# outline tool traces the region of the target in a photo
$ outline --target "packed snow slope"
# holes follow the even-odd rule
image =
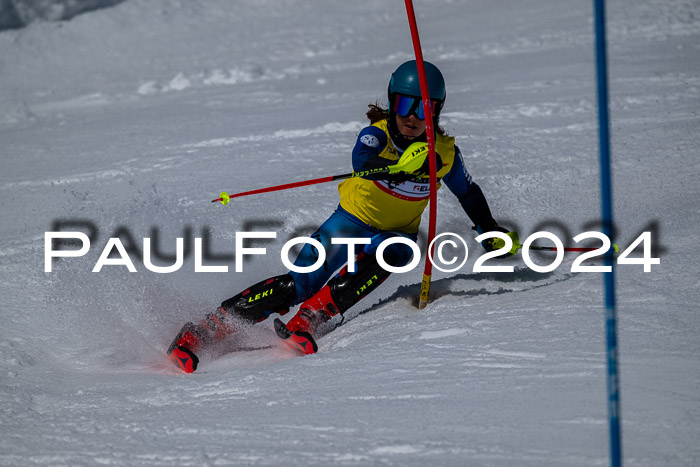
[[[111,6],[124,0],[0,0],[0,30],[15,28],[21,28],[36,21],[58,21],[70,19],[82,13]]]
[[[234,192],[350,171],[350,152],[369,103],[384,99],[390,72],[413,55],[403,1],[131,0],[60,23],[40,23],[0,33],[0,298],[0,465],[364,465],[605,466],[608,456],[602,275],[571,272],[572,254],[553,273],[533,273],[519,255],[501,263],[516,266],[513,273],[474,274],[473,266],[481,251],[457,200],[445,189],[439,195],[438,229],[467,237],[470,253],[466,266],[454,273],[435,272],[431,305],[422,312],[414,308],[422,269],[390,277],[381,289],[347,313],[342,325],[319,340],[319,354],[298,358],[281,345],[267,322],[250,329],[238,344],[266,349],[231,353],[234,342],[202,357],[201,369],[191,375],[180,374],[165,360],[164,351],[184,321],[196,320],[255,281],[284,272],[278,253],[289,238],[311,234],[338,204],[335,183],[239,199],[227,207],[209,203],[222,190]],[[623,446],[628,466],[700,465],[700,342],[698,240],[700,185],[700,9],[697,0],[617,0],[608,4],[616,242],[626,248],[642,231],[652,231],[653,254],[662,261],[645,274],[640,264],[617,267]],[[416,6],[425,57],[443,69],[448,88],[442,123],[457,139],[471,173],[483,189],[498,220],[526,237],[539,229],[555,233],[567,244],[579,233],[600,228],[592,2],[549,0],[420,0]],[[54,260],[51,273],[44,272],[44,233],[55,229],[84,231],[93,237],[85,257]],[[158,274],[145,269],[142,238],[157,238],[161,256],[174,256],[176,238],[183,237],[189,253],[178,273]],[[235,273],[234,242],[239,231],[276,231],[277,239],[255,243],[269,254],[250,258]],[[99,273],[91,272],[110,236],[122,239],[138,272],[107,264]],[[206,265],[230,266],[227,274],[194,272],[193,238],[207,239]],[[533,259],[546,265],[554,256],[542,253]],[[164,267],[175,260],[164,258],[153,262]]]

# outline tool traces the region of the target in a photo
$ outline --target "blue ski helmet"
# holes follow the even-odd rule
[[[388,89],[389,107],[391,112],[395,94],[399,94],[421,98],[420,84],[416,61],[412,60],[404,63],[399,66],[392,75],[390,81]],[[444,104],[446,96],[445,82],[442,74],[438,68],[428,61],[424,61],[424,64],[430,99],[437,102],[434,111],[434,116],[438,117],[441,110]]]

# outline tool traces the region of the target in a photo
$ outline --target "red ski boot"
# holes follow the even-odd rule
[[[357,259],[357,270],[353,273],[348,272],[347,265],[319,291],[301,305],[298,312],[286,325],[279,319],[275,319],[275,329],[278,336],[288,341],[304,354],[309,354],[317,352],[318,348],[313,336],[319,327],[338,314],[346,311],[378,287],[391,274],[379,266],[374,255],[360,254]]]
[[[171,344],[167,352],[171,361],[183,371],[186,373],[191,373],[195,371],[198,365],[199,360],[195,353],[201,346],[203,342],[207,342],[210,338],[201,325],[196,325],[188,321],[183,327]]]
[[[223,307],[219,307],[214,313],[207,314],[203,320],[197,325],[190,322],[186,323],[171,344],[167,353],[172,361],[186,373],[191,373],[195,371],[200,361],[196,355],[198,351],[214,342],[220,342],[235,331],[235,328],[230,324],[226,322],[226,311]]]
[[[298,312],[286,325],[279,319],[275,320],[275,330],[279,337],[286,339],[298,350],[305,354],[317,353],[318,349],[317,345],[312,335],[320,325],[328,321],[339,312],[337,307],[330,294],[330,288],[327,284],[315,295],[302,304]]]

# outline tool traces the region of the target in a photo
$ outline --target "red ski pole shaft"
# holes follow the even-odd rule
[[[562,251],[569,252],[586,252],[595,251],[600,248],[578,247],[564,247]],[[531,245],[527,248],[531,250],[544,251],[557,251],[558,249],[557,247],[543,246]],[[612,244],[611,248],[616,252],[618,252],[619,248],[616,244]],[[523,247],[520,245],[519,249]]]
[[[299,187],[330,182],[334,181],[362,176],[379,174],[384,173],[389,173],[391,169],[388,167],[357,172],[353,172],[345,174],[336,175],[307,180],[279,185],[243,192],[232,194],[226,192],[222,192],[221,197],[211,201],[212,203],[221,202],[225,205],[233,198],[284,190]]]
[[[221,197],[211,201],[214,202],[222,202],[222,204],[227,205],[230,199],[233,198],[288,189],[298,187],[324,183],[344,179],[374,175],[404,173],[413,173],[423,164],[426,156],[425,151],[420,148],[410,153],[405,153],[397,163],[389,166],[360,171],[308,180],[290,183],[238,193],[230,195],[226,192],[222,192]],[[431,160],[434,166],[434,159]]]
[[[279,185],[243,192],[228,195],[228,199],[234,198],[258,194],[264,193],[284,190],[298,187],[324,183],[343,178],[347,178],[348,177],[334,176],[326,177]],[[211,201],[213,202],[224,201],[223,197]]]
[[[597,248],[570,247],[564,247],[562,251],[569,252],[582,252],[593,251],[597,249]],[[532,250],[547,251],[556,251],[559,249],[556,247],[536,246],[532,245],[528,248]]]

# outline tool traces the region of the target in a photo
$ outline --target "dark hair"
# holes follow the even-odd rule
[[[378,99],[374,104],[369,104],[368,106],[369,110],[367,111],[366,115],[369,120],[371,124],[373,124],[379,121],[389,118],[389,113],[388,109],[381,106]],[[438,124],[434,128],[435,132],[443,136],[449,136],[445,130]]]

